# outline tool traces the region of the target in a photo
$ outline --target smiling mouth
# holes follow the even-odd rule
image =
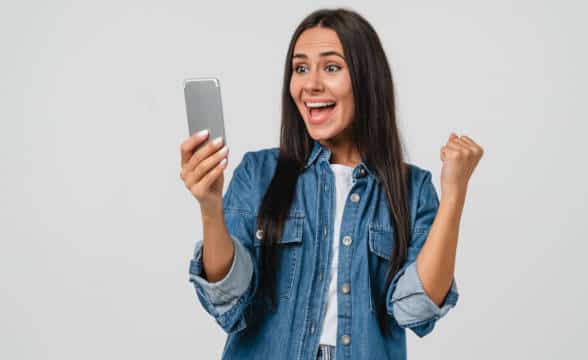
[[[324,102],[320,103],[311,103],[313,104],[305,103],[308,113],[309,117],[309,121],[314,124],[318,124],[322,123],[329,118],[333,111],[336,105],[336,102]]]

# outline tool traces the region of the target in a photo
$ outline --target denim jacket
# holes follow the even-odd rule
[[[277,308],[272,311],[258,293],[260,240],[256,235],[256,218],[261,201],[275,171],[278,158],[278,147],[247,152],[235,170],[223,198],[225,223],[235,246],[234,260],[228,274],[218,282],[210,283],[203,277],[202,254],[202,240],[198,241],[190,263],[189,274],[199,300],[204,308],[228,334],[222,359],[316,359],[319,343],[321,323],[326,309],[334,215],[335,178],[329,165],[331,151],[315,140],[311,153],[297,183],[293,200],[278,247],[279,267],[276,271],[278,297]],[[363,160],[352,170],[353,184],[345,204],[341,223],[337,281],[337,300],[338,313],[336,359],[406,359],[405,329],[409,329],[420,337],[429,334],[437,321],[456,305],[458,295],[455,278],[441,306],[437,306],[425,293],[416,268],[416,258],[426,239],[438,209],[438,197],[431,179],[431,172],[410,164],[409,206],[411,233],[407,259],[386,290],[385,279],[395,238],[394,226],[390,222],[388,205],[379,180]],[[378,324],[376,300],[384,297],[392,336],[383,336]]]

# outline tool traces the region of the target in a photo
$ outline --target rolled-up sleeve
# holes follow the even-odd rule
[[[224,278],[216,282],[209,282],[203,276],[202,254],[203,244],[202,240],[197,243],[194,257],[190,263],[190,280],[200,286],[203,291],[206,302],[215,308],[216,312],[220,315],[225,313],[236,304],[238,300],[245,292],[250,284],[253,273],[253,262],[250,255],[241,242],[231,235],[235,249],[231,268]]]
[[[455,277],[440,307],[435,304],[425,291],[417,269],[416,259],[426,240],[439,207],[438,196],[431,179],[432,177],[430,171],[426,171],[420,180],[421,184],[415,210],[412,234],[405,263],[395,275],[388,290],[387,297],[387,305],[388,313],[392,314],[399,326],[403,328],[410,328],[417,336],[422,337],[430,333],[433,329],[437,320],[445,316],[457,303],[459,296]]]
[[[391,299],[394,317],[400,326],[411,328],[415,333],[421,337],[429,333],[433,328],[436,321],[446,315],[449,310],[456,305],[458,298],[458,293],[455,279],[452,280],[451,286],[441,306],[434,303],[426,293],[423,287],[422,282],[418,273],[415,261],[408,266],[403,274],[399,279]]]

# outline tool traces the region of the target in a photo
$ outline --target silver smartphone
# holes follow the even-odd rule
[[[199,146],[195,151],[201,146],[222,135],[225,145],[226,141],[219,79],[215,78],[191,78],[184,80],[184,91],[189,132],[190,136],[203,129],[208,129],[209,133],[208,140]]]

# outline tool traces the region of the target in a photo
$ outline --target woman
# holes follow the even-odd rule
[[[224,197],[222,191],[228,151],[219,138],[194,152],[195,147],[207,139],[205,131],[190,137],[181,145],[182,165],[181,178],[200,204],[203,221],[203,241],[198,242],[190,268],[190,278],[205,309],[229,335],[223,353],[223,359],[406,359],[405,328],[422,337],[431,332],[437,320],[456,304],[459,295],[453,275],[459,223],[469,179],[484,150],[469,137],[452,134],[441,150],[441,199],[440,203],[431,179],[431,172],[404,162],[396,120],[391,72],[378,36],[368,22],[355,12],[343,9],[316,11],[303,20],[294,33],[287,53],[284,80],[280,147],[247,152],[234,173]]]

